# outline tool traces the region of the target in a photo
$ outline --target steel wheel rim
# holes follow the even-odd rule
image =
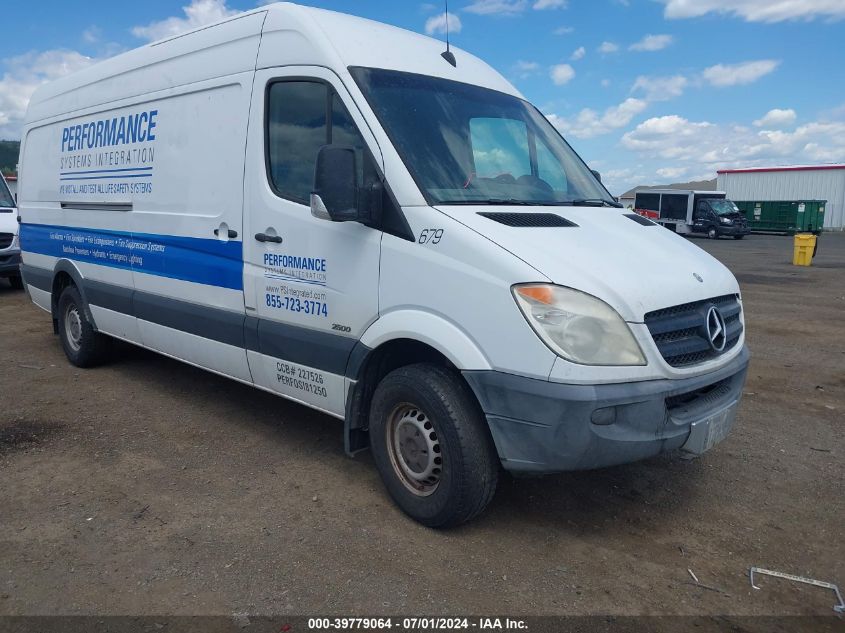
[[[439,439],[431,421],[422,409],[411,404],[404,403],[395,407],[389,416],[386,431],[387,448],[394,471],[407,489],[417,496],[425,497],[434,493],[439,486],[442,474],[443,459]]]
[[[74,304],[70,304],[66,310],[64,318],[66,337],[68,344],[73,351],[79,351],[81,347],[82,333],[82,319],[78,307]]]

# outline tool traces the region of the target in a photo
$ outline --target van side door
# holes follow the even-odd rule
[[[150,105],[157,110],[156,126],[155,173],[150,194],[131,212],[136,256],[133,261],[134,293],[133,304],[144,346],[210,370],[251,383],[244,341],[242,229],[243,203],[243,172],[253,71],[177,88],[171,95]]]
[[[693,215],[693,222],[692,231],[698,233],[705,233],[711,223],[710,220],[710,210],[706,200],[697,200]]]
[[[259,70],[256,75],[247,155],[244,272],[248,358],[255,384],[339,417],[343,417],[348,381],[345,376],[350,353],[364,331],[378,316],[378,298],[381,231],[356,222],[334,222],[312,216],[310,205],[318,149],[330,144],[356,147],[359,186],[383,159],[371,131],[338,77],[326,68],[311,67]]]

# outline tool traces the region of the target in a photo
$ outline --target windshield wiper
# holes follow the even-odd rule
[[[597,207],[606,206],[616,208],[623,208],[623,204],[599,198],[591,198],[589,199],[576,199],[571,201],[571,204],[577,206],[593,206]]]

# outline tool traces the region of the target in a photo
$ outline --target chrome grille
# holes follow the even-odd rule
[[[645,322],[661,354],[668,364],[674,367],[689,367],[717,357],[736,346],[741,337],[743,330],[741,319],[742,308],[737,295],[725,295],[718,297],[657,310],[645,315]],[[726,329],[726,341],[724,350],[720,352],[714,350],[708,338],[706,324],[707,314],[711,307],[716,307],[724,318]]]

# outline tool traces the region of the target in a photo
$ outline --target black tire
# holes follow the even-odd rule
[[[63,349],[69,361],[74,365],[81,368],[88,368],[101,364],[107,359],[110,348],[111,339],[95,331],[91,323],[85,315],[84,305],[78,290],[75,286],[68,286],[61,293],[58,304],[58,327],[59,335]]]
[[[24,286],[23,282],[22,277],[18,276],[9,277],[9,281],[13,289],[19,290],[23,290]]]
[[[707,237],[710,239],[718,239],[719,235],[718,230],[716,227],[710,227],[708,230]]]
[[[370,416],[370,443],[378,471],[391,497],[406,514],[423,525],[434,528],[446,528],[455,526],[475,518],[486,508],[495,493],[500,464],[486,421],[472,393],[460,377],[445,368],[430,364],[418,364],[397,369],[383,379],[374,393]],[[428,466],[433,469],[425,483],[414,478],[428,473]],[[404,452],[396,445],[404,436]],[[414,450],[414,442],[418,449],[424,442],[425,450]],[[409,474],[407,469],[416,468],[416,472]]]
[[[736,240],[741,240],[746,236],[742,235],[735,235],[734,238]]]

